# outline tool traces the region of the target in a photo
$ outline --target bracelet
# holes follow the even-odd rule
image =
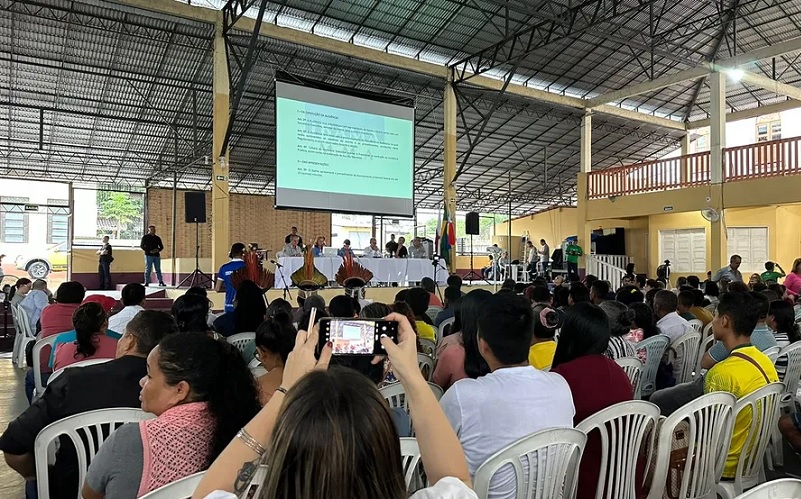
[[[283,393],[285,396],[287,393],[287,389],[281,386],[278,386],[275,391]]]
[[[266,452],[266,449],[243,428],[242,427],[236,435],[245,445],[259,456],[263,456]]]

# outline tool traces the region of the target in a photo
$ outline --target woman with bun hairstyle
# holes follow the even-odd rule
[[[623,304],[619,302],[610,300],[602,302],[599,306],[606,313],[610,326],[610,336],[609,345],[605,354],[609,358],[613,360],[625,357],[630,357],[635,356],[636,352],[633,346],[625,337],[630,333],[633,321],[636,317],[636,313],[630,310]]]
[[[244,360],[234,346],[198,333],[178,333],[166,336],[147,357],[147,375],[140,381],[142,410],[157,415],[155,419],[126,424],[117,429],[103,444],[90,465],[81,496],[86,499],[141,497],[151,491],[185,477],[207,469],[236,435],[260,410],[256,384]]]
[[[534,333],[532,339],[532,343],[529,352],[529,364],[539,370],[551,366],[556,348],[555,333],[559,326],[561,321],[561,313],[546,305],[538,305],[533,308],[534,318]]]

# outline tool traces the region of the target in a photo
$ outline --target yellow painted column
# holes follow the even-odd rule
[[[724,73],[716,72],[709,75],[710,91],[710,176],[711,184],[709,205],[719,214],[718,220],[710,223],[710,263],[708,267],[714,272],[728,264],[727,249],[727,236],[724,219],[723,188],[723,170],[725,158],[723,152],[726,141],[726,118],[725,114],[726,82]]]
[[[221,150],[228,126],[230,108],[229,104],[230,92],[226,49],[222,31],[222,19],[216,25],[213,52],[213,130],[211,191],[212,201],[211,217],[212,233],[212,271],[216,272],[222,264],[227,262],[231,243],[229,233],[229,214],[230,204],[229,181],[229,153],[227,149],[221,155]]]
[[[577,211],[576,218],[577,222],[576,233],[578,239],[577,243],[583,250],[585,257],[579,258],[578,268],[586,268],[586,256],[591,254],[591,229],[587,219],[588,185],[588,176],[591,170],[591,157],[592,135],[591,131],[592,123],[592,112],[587,109],[581,121],[580,140],[580,172],[577,178]]]
[[[444,127],[443,179],[443,183],[444,203],[448,212],[454,221],[454,228],[456,225],[455,221],[457,201],[456,192],[453,182],[456,172],[456,154],[457,108],[456,97],[454,92],[451,73],[446,84],[444,91],[444,115],[443,119]],[[451,257],[449,267],[451,273],[455,272],[456,268],[456,247],[454,246],[451,251]]]

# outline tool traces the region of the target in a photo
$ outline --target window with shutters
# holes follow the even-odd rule
[[[47,199],[48,206],[47,211],[47,244],[58,244],[67,241],[68,235],[68,227],[69,223],[68,218],[69,212],[67,200],[53,199]]]
[[[660,264],[666,260],[671,260],[671,272],[696,273],[706,273],[706,237],[704,228],[692,228],[690,229],[659,230],[659,240]]]
[[[4,243],[28,243],[28,214],[25,212],[23,204],[28,202],[28,198],[18,197],[0,197],[0,240]]]

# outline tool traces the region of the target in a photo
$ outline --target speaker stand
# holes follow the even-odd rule
[[[472,284],[476,279],[485,281],[489,286],[491,283],[481,275],[474,270],[474,264],[473,241],[473,234],[470,234],[470,271],[461,278],[466,281],[469,277],[472,286]]]
[[[199,237],[199,223],[195,217],[196,233],[196,247],[195,260],[196,266],[192,273],[182,280],[177,286],[178,288],[186,286],[189,287],[201,286],[207,289],[211,287],[212,282],[212,278],[201,270],[199,266],[199,252],[200,248]],[[186,284],[188,280],[188,285]]]

